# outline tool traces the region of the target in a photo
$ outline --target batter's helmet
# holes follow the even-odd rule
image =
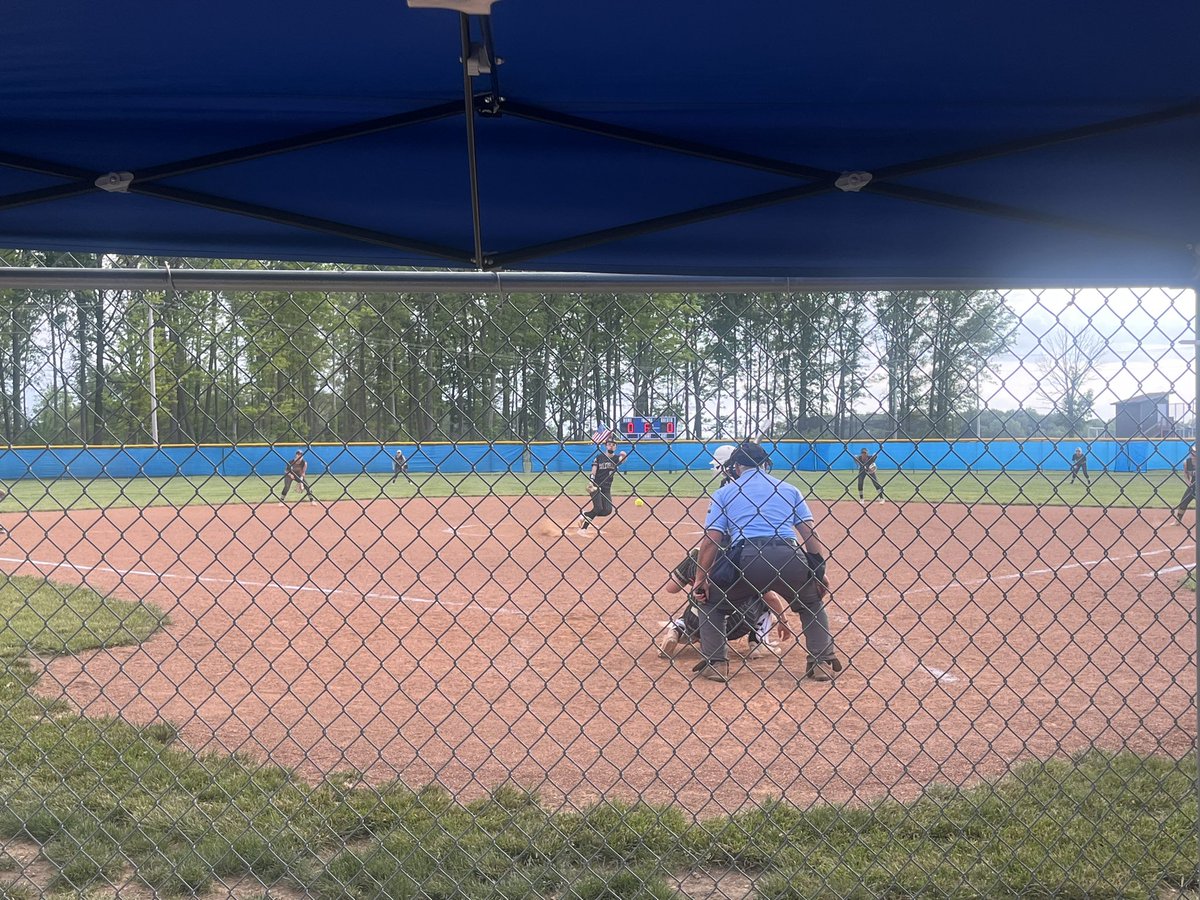
[[[732,445],[721,445],[714,451],[710,466],[714,471],[719,471],[724,469],[729,463],[730,458],[737,448]]]

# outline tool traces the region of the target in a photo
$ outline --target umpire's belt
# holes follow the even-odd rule
[[[771,546],[786,546],[794,548],[798,547],[797,541],[790,538],[779,536],[765,536],[761,537],[751,537],[745,538],[734,545],[733,550],[740,551],[743,547],[748,546],[768,547]]]

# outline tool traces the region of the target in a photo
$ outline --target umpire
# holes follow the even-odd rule
[[[714,493],[705,524],[706,538],[702,539],[693,594],[699,606],[702,663],[695,669],[702,677],[721,682],[730,680],[726,634],[730,617],[748,621],[755,613],[760,596],[771,590],[783,596],[800,618],[808,652],[805,676],[818,681],[831,681],[843,667],[836,655],[824,605],[825,583],[825,550],[816,533],[811,512],[799,489],[769,475],[770,458],[759,444],[748,441],[740,445],[729,459],[737,477]],[[728,539],[730,550],[718,559],[719,547]]]

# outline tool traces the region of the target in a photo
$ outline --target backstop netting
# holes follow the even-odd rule
[[[1158,896],[1195,884],[1195,477],[1188,463],[1195,425],[1195,300],[1190,290],[1086,290],[596,293],[571,293],[22,288],[0,294],[0,896],[66,891],[339,897]],[[723,529],[710,514],[722,475],[719,449],[752,440],[767,451],[771,476],[803,493],[826,558],[827,591],[801,611],[763,599],[760,618],[701,648],[687,554]],[[1117,403],[1161,395],[1161,414],[1133,429],[1114,415]],[[608,437],[618,442],[610,505],[593,497]],[[824,619],[833,645],[811,656]]]

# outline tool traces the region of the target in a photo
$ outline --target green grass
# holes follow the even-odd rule
[[[355,773],[341,773],[313,786],[284,769],[236,755],[195,754],[176,745],[174,728],[165,723],[138,728],[113,719],[84,719],[31,693],[32,671],[17,655],[31,648],[46,653],[128,643],[145,637],[163,620],[153,609],[31,579],[10,579],[0,585],[0,835],[35,839],[57,872],[54,890],[88,891],[131,872],[162,894],[194,894],[212,887],[217,879],[252,875],[267,885],[281,883],[317,898],[646,898],[671,897],[671,877],[694,869],[739,870],[752,874],[762,897],[1155,897],[1164,885],[1191,886],[1196,872],[1194,761],[1091,752],[1071,760],[1024,764],[1006,779],[968,789],[932,788],[915,803],[800,808],[773,801],[738,815],[694,823],[674,808],[601,802],[580,812],[555,811],[517,787],[498,787],[487,798],[465,805],[435,787],[415,791],[397,783],[365,788]]]
[[[85,587],[55,583],[39,577],[11,576],[0,573],[0,653],[11,655],[28,652],[50,655],[76,652],[97,647],[136,644],[164,624],[164,619],[157,609],[147,605],[103,597]]]
[[[1182,480],[1171,473],[1094,475],[1090,487],[1078,482],[1069,485],[1062,474],[986,472],[943,472],[902,471],[880,473],[888,498],[900,502],[1163,508],[1175,505],[1184,487]],[[258,477],[179,477],[170,478],[22,480],[11,483],[12,495],[0,504],[0,512],[20,509],[43,510],[264,502],[277,499],[276,482]],[[324,502],[342,499],[371,500],[386,496],[400,499],[418,494],[428,497],[468,496],[555,496],[564,492],[577,497],[585,496],[585,476],[573,473],[533,475],[421,474],[414,474],[415,486],[402,481],[386,484],[391,475],[323,475],[311,480],[315,495]],[[710,493],[716,482],[705,472],[627,472],[619,478],[614,492],[618,495],[700,497]],[[828,501],[858,499],[853,472],[796,472],[787,476],[812,498]],[[301,498],[292,490],[288,500]],[[867,498],[874,495],[868,482]]]

